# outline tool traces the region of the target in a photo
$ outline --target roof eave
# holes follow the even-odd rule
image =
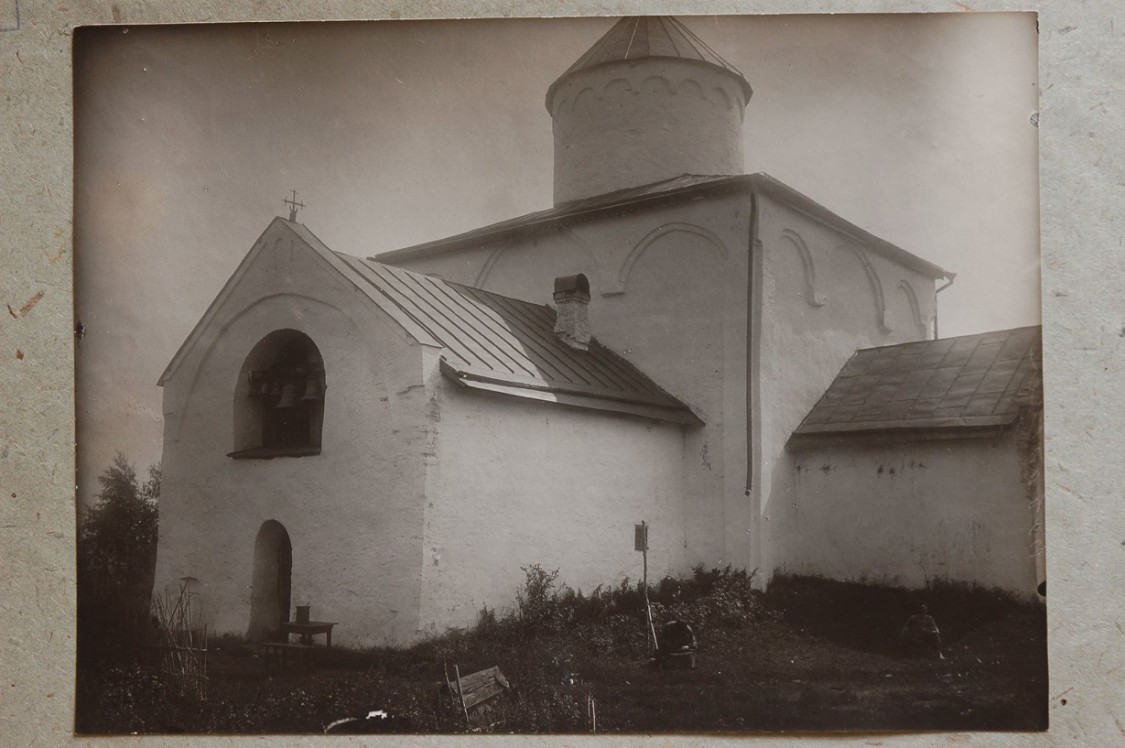
[[[263,248],[262,238],[278,223],[288,226],[284,218],[279,216],[274,218],[258,236],[244,256],[207,307],[204,312],[177,349],[157,380],[157,386],[162,387],[171,377],[223,302],[231,293],[249,267],[253,259]]]
[[[848,235],[859,243],[871,248],[889,258],[897,261],[934,279],[945,278],[952,278],[955,274],[863,229],[793,188],[763,172],[759,172],[751,175],[755,191],[772,197],[805,214]]]
[[[545,231],[606,216],[643,208],[655,203],[672,202],[685,197],[697,197],[715,193],[736,193],[752,187],[753,175],[719,176],[709,181],[663,191],[628,197],[559,214],[557,210],[536,211],[550,215],[513,225],[520,218],[510,219],[449,237],[382,253],[368,259],[391,264],[400,260],[417,259],[439,255],[469,247],[510,240],[519,236]],[[566,203],[558,208],[565,211]],[[608,198],[614,193],[606,193]],[[635,188],[620,191],[627,192]]]
[[[443,357],[440,361],[441,374],[460,387],[544,402],[548,402],[580,408],[604,411],[699,427],[705,423],[683,404],[649,400],[612,393],[599,393],[589,390],[546,383],[530,383],[514,380],[508,381],[499,376],[489,376],[454,365]]]
[[[567,212],[565,204],[554,210],[544,210],[542,218],[531,218],[522,223],[515,223],[519,218],[504,221],[450,237],[382,253],[369,259],[390,264],[441,255],[468,247],[475,247],[512,240],[520,236],[542,232],[603,217],[648,208],[661,203],[748,191],[768,195],[818,221],[834,228],[875,251],[934,279],[952,278],[955,274],[861,228],[796,190],[763,172],[749,175],[719,176],[704,182],[612,200],[612,193],[606,194],[607,202]]]
[[[792,434],[786,444],[787,450],[802,451],[825,447],[856,446],[872,445],[885,446],[917,442],[945,440],[993,439],[1002,435],[1013,423],[1009,422],[1004,424],[947,426],[888,427],[864,428],[798,432]]]

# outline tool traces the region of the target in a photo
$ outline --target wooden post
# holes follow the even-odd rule
[[[458,696],[466,724],[466,728],[471,726],[463,694],[461,678],[460,679],[459,668],[455,663],[454,669],[456,680]]]
[[[637,533],[639,540],[637,544],[642,552],[643,564],[643,570],[642,589],[646,610],[646,615],[649,633],[651,637],[654,652],[658,651],[659,647],[652,618],[651,607],[648,594],[647,571],[648,527],[646,522],[643,520],[639,527],[639,532]]]

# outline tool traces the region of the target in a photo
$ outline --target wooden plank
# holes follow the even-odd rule
[[[495,679],[471,693],[467,693],[465,697],[466,707],[470,709],[503,693],[504,689]]]
[[[457,691],[467,728],[470,724],[467,706],[465,703],[463,688],[458,666],[454,665],[454,670],[457,686]]]
[[[501,695],[510,689],[508,683],[497,665],[462,677],[458,666],[454,665],[454,680],[450,680],[447,668],[443,662],[445,678],[444,694],[448,694],[455,709],[459,705],[468,723],[470,710]]]
[[[462,676],[461,680],[466,689],[470,689],[475,686],[495,679],[498,666],[493,667],[473,673],[468,675]]]

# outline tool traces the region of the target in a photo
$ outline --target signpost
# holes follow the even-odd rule
[[[646,521],[635,525],[634,540],[634,547],[636,551],[642,552],[643,566],[642,591],[646,608],[646,617],[654,651],[659,649],[652,618],[651,607],[648,594],[647,573],[648,527]]]

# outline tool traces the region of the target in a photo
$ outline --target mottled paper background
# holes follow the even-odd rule
[[[1117,2],[898,1],[808,2],[449,2],[421,3],[295,2],[37,3],[0,0],[0,161],[2,165],[0,315],[0,616],[4,628],[0,651],[0,745],[115,744],[113,739],[74,741],[71,734],[73,700],[74,386],[73,374],[71,41],[73,27],[87,24],[532,15],[620,15],[640,13],[854,12],[1039,10],[1040,14],[1041,176],[1044,347],[1046,358],[1048,564],[1050,577],[1051,729],[1046,735],[972,734],[829,737],[815,740],[817,745],[1102,745],[1125,744],[1125,636],[1120,624],[1125,576],[1125,513],[1120,506],[1123,384],[1119,373],[1125,349],[1125,298],[1118,287],[1125,274],[1122,144],[1120,81],[1125,80],[1125,45],[1115,27]],[[314,744],[324,738],[190,738],[191,744]],[[501,738],[380,738],[378,745],[443,745],[501,742]],[[540,738],[541,744],[637,745],[641,737]],[[733,745],[749,738],[682,737],[648,739],[653,745]],[[130,740],[147,745],[185,745],[185,738]],[[765,737],[762,742],[793,744],[814,739]],[[502,742],[526,746],[529,737],[512,737]]]

